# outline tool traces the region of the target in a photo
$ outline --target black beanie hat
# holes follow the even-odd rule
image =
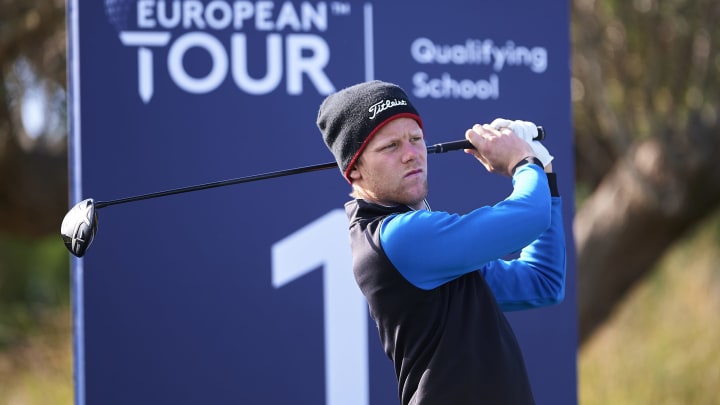
[[[405,92],[397,85],[376,80],[358,84],[344,89],[327,97],[320,106],[317,119],[317,125],[321,132],[325,143],[333,154],[344,177],[349,181],[349,174],[358,157],[378,130],[387,123],[396,118],[406,117],[416,120],[422,129],[423,124],[417,111],[410,102]]]

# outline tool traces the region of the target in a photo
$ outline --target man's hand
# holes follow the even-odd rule
[[[495,129],[500,130],[503,128],[508,128],[514,132],[519,137],[531,145],[536,157],[540,160],[547,171],[552,171],[552,167],[551,163],[554,158],[540,141],[534,141],[533,139],[537,133],[537,127],[533,122],[518,120],[510,120],[501,118],[497,118],[489,125]]]
[[[465,151],[474,155],[486,168],[490,172],[511,176],[514,166],[524,158],[536,156],[531,146],[511,131],[499,131],[486,124],[486,125],[475,124],[472,128],[467,130],[465,136],[473,145],[476,149],[466,149]]]

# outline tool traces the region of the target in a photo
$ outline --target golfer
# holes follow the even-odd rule
[[[552,157],[540,142],[527,137],[528,130],[537,131],[533,123],[498,119],[490,125],[475,125],[464,134],[476,149],[468,150],[489,172],[511,177],[513,190],[508,197],[493,206],[479,206],[469,213],[459,214],[430,210],[427,201],[427,156],[422,120],[403,90],[390,82],[372,81],[351,86],[327,97],[320,106],[317,124],[344,177],[351,184],[353,201],[346,202],[355,279],[367,301],[385,351],[394,364],[401,404],[534,404],[533,397],[520,347],[503,312],[558,304],[564,297],[565,267],[565,243],[559,195],[551,165]],[[503,260],[519,250],[519,259]]]

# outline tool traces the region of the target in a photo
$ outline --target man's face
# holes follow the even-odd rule
[[[384,125],[375,135],[368,144],[350,173],[352,184],[361,197],[367,200],[384,205],[404,204],[417,209],[423,207],[422,203],[427,194],[427,151],[422,130],[416,121],[410,118],[398,118]]]

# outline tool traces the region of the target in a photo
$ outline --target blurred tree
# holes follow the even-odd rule
[[[67,206],[67,174],[65,104],[65,5],[63,0],[0,0],[0,349],[28,339],[28,333],[53,318],[55,308],[67,306],[69,295],[69,278],[67,254],[59,247],[59,219],[63,216]],[[36,112],[35,119],[23,114],[23,107]]]
[[[720,3],[715,0],[573,0],[572,5],[573,94],[577,186],[589,192],[586,200],[578,203],[574,226],[577,250],[580,341],[585,341],[632,286],[650,271],[667,248],[691,228],[710,216],[720,205],[720,165],[716,164],[720,149],[720,86],[720,24]]]
[[[37,237],[58,232],[59,226],[58,218],[62,218],[67,208],[67,164],[65,140],[62,135],[66,134],[64,115],[64,89],[66,82],[65,4],[63,0],[0,0],[0,142],[0,232],[32,237]],[[34,101],[44,101],[43,119],[36,129],[37,133],[29,133],[23,124],[22,107],[24,102],[31,101],[35,94]]]
[[[720,40],[720,4],[715,0],[572,0],[573,89],[577,183],[580,197],[574,225],[578,258],[578,290],[581,342],[590,336],[632,286],[650,271],[668,247],[720,206],[720,167],[714,160],[720,151],[718,89],[720,58],[716,42]],[[20,103],[32,89],[42,89],[50,100],[63,100],[65,84],[65,7],[63,0],[0,0],[0,93],[3,97],[0,106],[0,232],[34,236],[58,233],[59,222],[67,208],[66,146],[51,135],[64,127],[63,119],[42,127],[41,134],[31,137],[22,123]],[[50,104],[51,110],[64,114],[62,101]]]

